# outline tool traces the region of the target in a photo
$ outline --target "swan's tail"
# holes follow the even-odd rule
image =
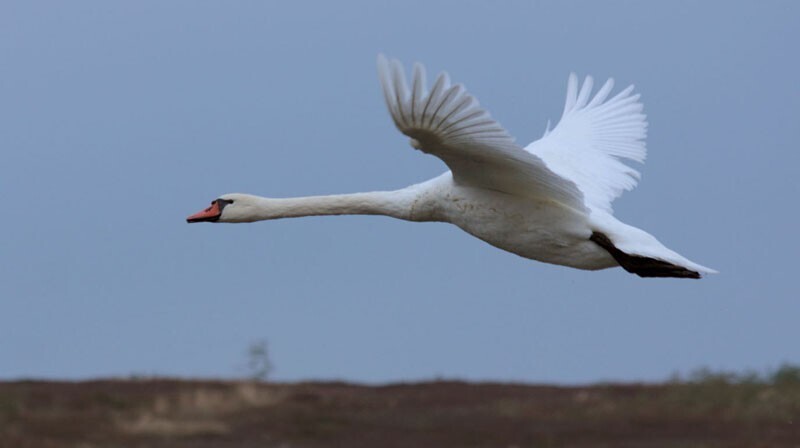
[[[643,277],[670,277],[699,279],[702,275],[718,273],[717,271],[693,262],[666,247],[650,234],[640,229],[623,223],[610,216],[606,216],[602,225],[598,225],[590,239],[610,253],[619,264],[627,271]]]

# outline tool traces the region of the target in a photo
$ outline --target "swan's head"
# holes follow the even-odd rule
[[[251,222],[257,219],[258,197],[250,195],[234,193],[221,196],[211,202],[210,206],[203,210],[188,217],[187,223],[206,222],[227,222],[231,223],[242,222]]]

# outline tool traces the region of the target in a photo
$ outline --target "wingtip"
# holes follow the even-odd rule
[[[564,108],[562,115],[561,120],[571,112],[575,105],[577,100],[578,92],[578,80],[577,76],[575,72],[571,72],[568,78],[567,93]]]
[[[376,60],[376,64],[379,72],[381,73],[386,72],[389,65],[389,61],[386,56],[382,53],[378,53]]]
[[[589,101],[594,84],[594,78],[590,75],[586,75],[582,84],[580,87],[579,92],[577,96],[576,102],[573,107],[576,109],[581,109],[585,107]]]

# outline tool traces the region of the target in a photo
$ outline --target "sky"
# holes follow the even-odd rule
[[[3,200],[0,245],[0,379],[31,378],[80,379],[134,375],[231,378],[246,375],[247,347],[255,341],[267,340],[276,381],[331,379],[374,383],[449,378],[479,381],[574,383],[605,381],[656,381],[701,367],[731,371],[762,370],[800,361],[800,297],[797,278],[800,113],[799,2],[461,1],[214,2],[0,1],[0,190]],[[614,202],[616,216],[644,229],[684,256],[721,272],[700,281],[640,278],[618,269],[591,272],[543,264],[500,251],[445,223],[412,223],[374,216],[318,217],[235,225],[186,224],[185,219],[223,193],[244,192],[274,197],[395,189],[434,177],[447,169],[440,160],[411,149],[386,112],[374,66],[379,52],[406,62],[425,62],[429,75],[447,69],[524,145],[542,135],[547,121],[560,117],[569,72],[617,80],[617,89],[633,83],[642,97],[649,122],[648,157],[639,187]]]

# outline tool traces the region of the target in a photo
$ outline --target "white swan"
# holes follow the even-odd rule
[[[619,266],[642,277],[673,277],[696,278],[716,271],[692,262],[661,244],[655,237],[640,229],[624,224],[612,216],[611,202],[624,191],[635,187],[640,173],[619,161],[624,158],[642,162],[646,156],[645,140],[647,124],[638,95],[632,95],[633,85],[607,100],[614,83],[610,78],[592,97],[593,78],[587,77],[580,87],[574,73],[569,78],[565,108],[558,125],[541,138],[522,149],[459,83],[452,86],[446,73],[439,74],[430,90],[425,87],[426,77],[423,66],[415,63],[410,89],[405,80],[401,63],[378,56],[378,73],[389,112],[399,130],[410,138],[411,146],[441,159],[451,170],[428,181],[393,191],[279,199],[240,194],[226,194],[213,201],[210,207],[187,218],[187,222],[248,222],[301,216],[354,214],[383,215],[410,221],[447,221],[495,247],[538,261],[590,270]]]

